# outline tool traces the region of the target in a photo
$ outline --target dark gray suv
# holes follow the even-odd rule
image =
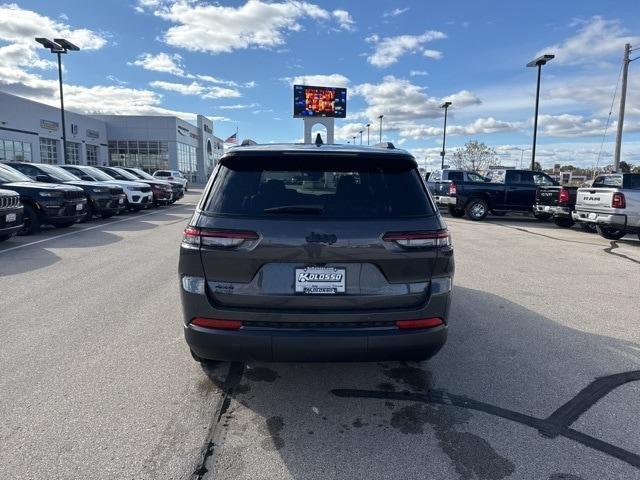
[[[179,269],[186,340],[196,360],[325,361],[354,361],[408,359],[427,359],[445,344],[454,266],[453,248],[447,228],[425,187],[413,156],[390,145],[367,147],[327,145],[252,145],[233,148],[221,158],[206,187],[195,212],[182,236]]]

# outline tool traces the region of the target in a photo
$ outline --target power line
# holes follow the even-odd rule
[[[607,120],[602,138],[600,147],[597,159],[595,168],[597,169],[599,165],[600,158],[602,153],[603,146],[608,129],[616,96],[617,96],[618,85],[619,85],[623,67],[625,62],[622,62],[620,68],[618,78],[615,87],[611,104]]]

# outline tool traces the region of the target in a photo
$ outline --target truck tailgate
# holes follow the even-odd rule
[[[592,211],[593,212],[613,213],[612,202],[613,194],[620,189],[615,188],[580,188],[577,193],[576,204],[576,210]]]

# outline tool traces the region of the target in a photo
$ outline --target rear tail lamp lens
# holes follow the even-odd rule
[[[206,328],[226,330],[239,330],[242,326],[242,321],[234,320],[225,320],[215,319],[200,317],[195,317],[191,322],[191,324],[197,326]]]
[[[396,325],[400,330],[417,329],[434,328],[443,325],[443,319],[436,317],[431,318],[412,320],[402,320],[396,321]]]
[[[449,185],[449,196],[453,196],[457,195],[457,185],[453,182],[452,181]]]
[[[615,192],[613,195],[612,200],[612,208],[616,208],[621,209],[626,208],[626,202],[624,194],[619,192]]]
[[[259,237],[257,233],[252,231],[230,230],[212,230],[189,226],[184,230],[182,244],[186,247],[192,247],[196,248],[202,246],[218,248],[233,248],[241,246],[245,242],[258,240]]]
[[[451,246],[451,239],[447,230],[440,230],[442,231],[420,232],[394,232],[386,233],[383,237],[384,242],[392,242],[404,248],[417,248],[436,247]]]
[[[559,197],[558,199],[560,203],[565,203],[569,202],[569,192],[567,189],[563,188],[559,191]]]

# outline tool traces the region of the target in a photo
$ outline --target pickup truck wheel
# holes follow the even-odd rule
[[[595,224],[586,222],[581,222],[580,225],[582,229],[586,232],[591,233],[596,233],[596,228]]]
[[[450,205],[449,207],[448,205],[448,211],[451,216],[456,218],[460,218],[464,216],[466,212],[462,209],[460,209]]]
[[[545,221],[552,217],[551,216],[550,214],[533,212],[534,217],[539,220],[544,221]]]
[[[554,223],[558,226],[564,228],[568,228],[573,227],[574,223],[573,219],[569,218],[556,217],[555,219],[554,217]]]
[[[470,220],[477,221],[483,220],[487,216],[488,212],[488,205],[483,199],[477,198],[476,199],[472,199],[468,202],[465,210],[467,216]]]
[[[21,236],[28,235],[36,233],[40,230],[41,224],[36,212],[30,205],[24,205],[23,220],[23,226],[21,230],[19,230],[17,234]]]
[[[596,227],[598,234],[604,238],[611,240],[618,240],[626,235],[626,232],[627,231],[615,228],[597,225]]]

